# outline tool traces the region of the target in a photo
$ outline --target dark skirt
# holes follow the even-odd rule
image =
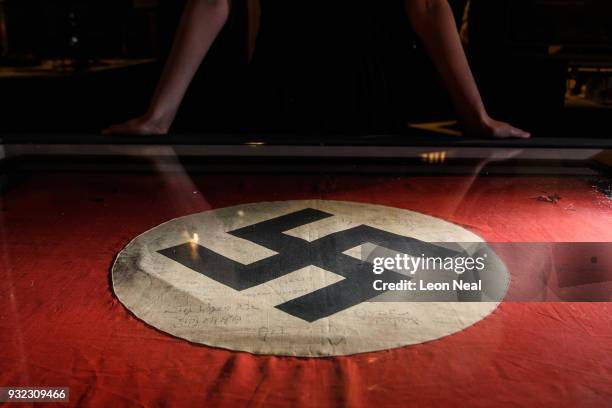
[[[245,83],[241,88],[240,98],[243,102],[240,124],[241,129],[273,132],[370,133],[384,133],[395,132],[403,128],[402,97],[408,94],[407,84],[410,54],[414,38],[409,27],[401,1],[389,0],[261,0],[262,14],[256,48]]]

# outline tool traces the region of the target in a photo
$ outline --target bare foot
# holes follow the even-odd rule
[[[102,135],[166,135],[170,127],[159,121],[154,120],[146,116],[142,116],[128,121],[121,124],[114,125],[102,131]]]
[[[528,132],[513,126],[505,122],[495,120],[491,118],[486,118],[483,122],[474,127],[470,127],[471,133],[481,136],[492,138],[504,139],[507,138],[513,138],[528,139],[532,135]]]

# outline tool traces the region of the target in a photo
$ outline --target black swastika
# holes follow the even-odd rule
[[[163,255],[197,272],[238,291],[245,290],[281,277],[308,266],[313,265],[344,277],[341,281],[276,306],[280,310],[306,321],[311,322],[327,317],[371,299],[384,292],[373,289],[373,280],[380,279],[389,282],[397,282],[411,278],[392,271],[386,271],[381,275],[373,274],[371,264],[342,253],[367,242],[402,253],[418,256],[425,253],[431,256],[456,256],[457,252],[414,239],[364,225],[333,233],[311,242],[285,234],[283,232],[333,216],[325,212],[309,208],[228,232],[234,236],[248,240],[278,253],[277,254],[247,265],[242,264],[199,245],[195,249],[198,255],[194,257],[194,244],[187,243],[159,251]]]

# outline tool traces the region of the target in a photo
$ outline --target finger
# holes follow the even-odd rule
[[[125,125],[115,125],[106,129],[101,133],[104,135],[115,135],[128,134],[129,132],[129,127]]]
[[[531,137],[531,135],[530,133],[518,128],[512,127],[510,131],[511,135],[514,137],[526,139]]]
[[[104,135],[110,135],[115,134],[117,126],[111,126],[101,131],[101,134]]]

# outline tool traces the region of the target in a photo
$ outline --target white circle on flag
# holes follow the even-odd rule
[[[392,240],[402,237],[427,243],[483,243],[482,239],[464,228],[440,219],[409,210],[363,203],[318,200],[253,203],[207,211],[171,220],[138,236],[119,254],[112,269],[112,282],[116,296],[134,315],[161,331],[199,344],[259,354],[317,357],[345,355],[391,349],[438,339],[465,329],[492,313],[499,303],[499,298],[477,302],[444,301],[384,301],[389,292],[374,297],[362,283],[374,276],[370,265],[356,272],[351,269],[354,265],[363,265],[376,247],[371,240]],[[508,274],[499,258],[487,260],[502,270],[507,284]]]

